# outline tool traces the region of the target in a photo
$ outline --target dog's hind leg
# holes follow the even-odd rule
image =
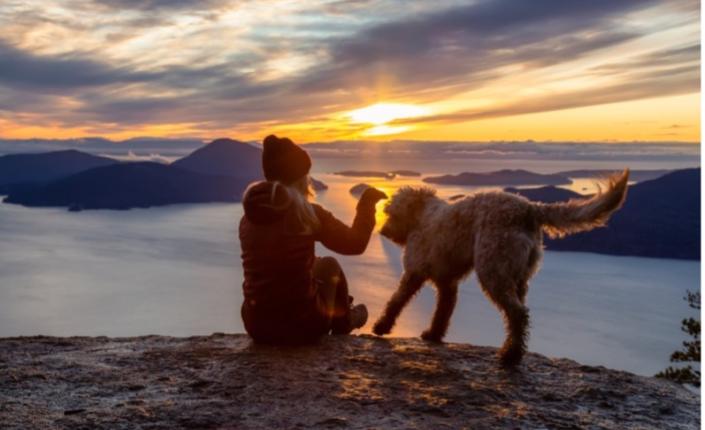
[[[373,332],[378,335],[382,335],[390,333],[400,313],[414,295],[419,291],[426,279],[425,277],[406,271],[402,276],[398,288],[386,305],[382,314],[373,326]]]
[[[439,282],[437,285],[437,303],[432,320],[430,328],[425,331],[421,334],[422,339],[430,341],[439,342],[444,338],[449,325],[450,319],[457,301],[457,297],[458,287],[457,282]]]
[[[495,274],[490,275],[478,272],[478,277],[483,289],[488,296],[499,309],[503,316],[507,333],[505,341],[498,354],[502,365],[506,367],[510,367],[519,364],[527,349],[527,345],[529,318],[529,313],[517,294],[517,286],[515,282],[505,277]]]
[[[535,246],[529,251],[528,257],[522,274],[517,283],[517,295],[522,304],[526,304],[526,297],[529,287],[529,280],[537,271],[542,256],[542,252],[540,246],[540,239]]]
[[[526,296],[528,292],[529,284],[528,286],[528,281],[524,280],[522,280],[517,283],[516,288],[517,286],[517,296],[521,303],[524,304],[526,303]]]

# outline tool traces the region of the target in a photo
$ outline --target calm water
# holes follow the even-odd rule
[[[244,331],[239,316],[242,277],[236,227],[243,210],[240,204],[179,205],[164,208],[70,213],[62,209],[30,209],[0,203],[0,336],[31,335],[94,335],[127,336],[148,334],[187,335]],[[569,357],[588,364],[598,364],[649,375],[667,366],[670,353],[685,339],[679,329],[681,319],[690,312],[682,298],[686,289],[699,289],[700,267],[698,262],[607,256],[594,254],[546,252],[543,268],[532,282],[528,298],[532,317],[530,349],[550,356]],[[371,324],[396,286],[401,270],[399,249],[375,233],[364,256],[340,257],[356,300],[367,304],[372,318],[363,331],[369,332]],[[499,346],[503,337],[502,323],[495,308],[486,301],[472,276],[461,286],[461,294],[447,340]],[[356,200],[346,191],[359,180],[318,174],[331,188],[316,198],[346,222],[351,221]],[[426,287],[402,315],[393,334],[397,336],[417,336],[428,324],[434,304],[433,289]],[[415,180],[372,181],[390,193],[398,186]],[[467,188],[443,187],[438,192],[443,196],[469,192]]]

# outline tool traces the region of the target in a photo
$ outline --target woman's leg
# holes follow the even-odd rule
[[[317,258],[314,264],[313,271],[313,277],[318,289],[319,300],[323,308],[321,310],[330,322],[333,333],[347,333],[350,331],[349,326],[350,299],[349,298],[347,281],[340,265],[335,258],[328,256],[327,257]]]

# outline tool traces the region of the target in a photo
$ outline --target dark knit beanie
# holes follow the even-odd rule
[[[265,178],[269,181],[278,181],[287,184],[292,183],[309,173],[311,166],[311,160],[306,151],[287,138],[279,138],[273,135],[268,135],[263,142],[262,165]]]

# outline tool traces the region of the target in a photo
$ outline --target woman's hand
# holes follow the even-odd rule
[[[373,187],[370,187],[365,190],[360,198],[360,203],[370,204],[375,205],[379,201],[388,197],[385,193]]]

